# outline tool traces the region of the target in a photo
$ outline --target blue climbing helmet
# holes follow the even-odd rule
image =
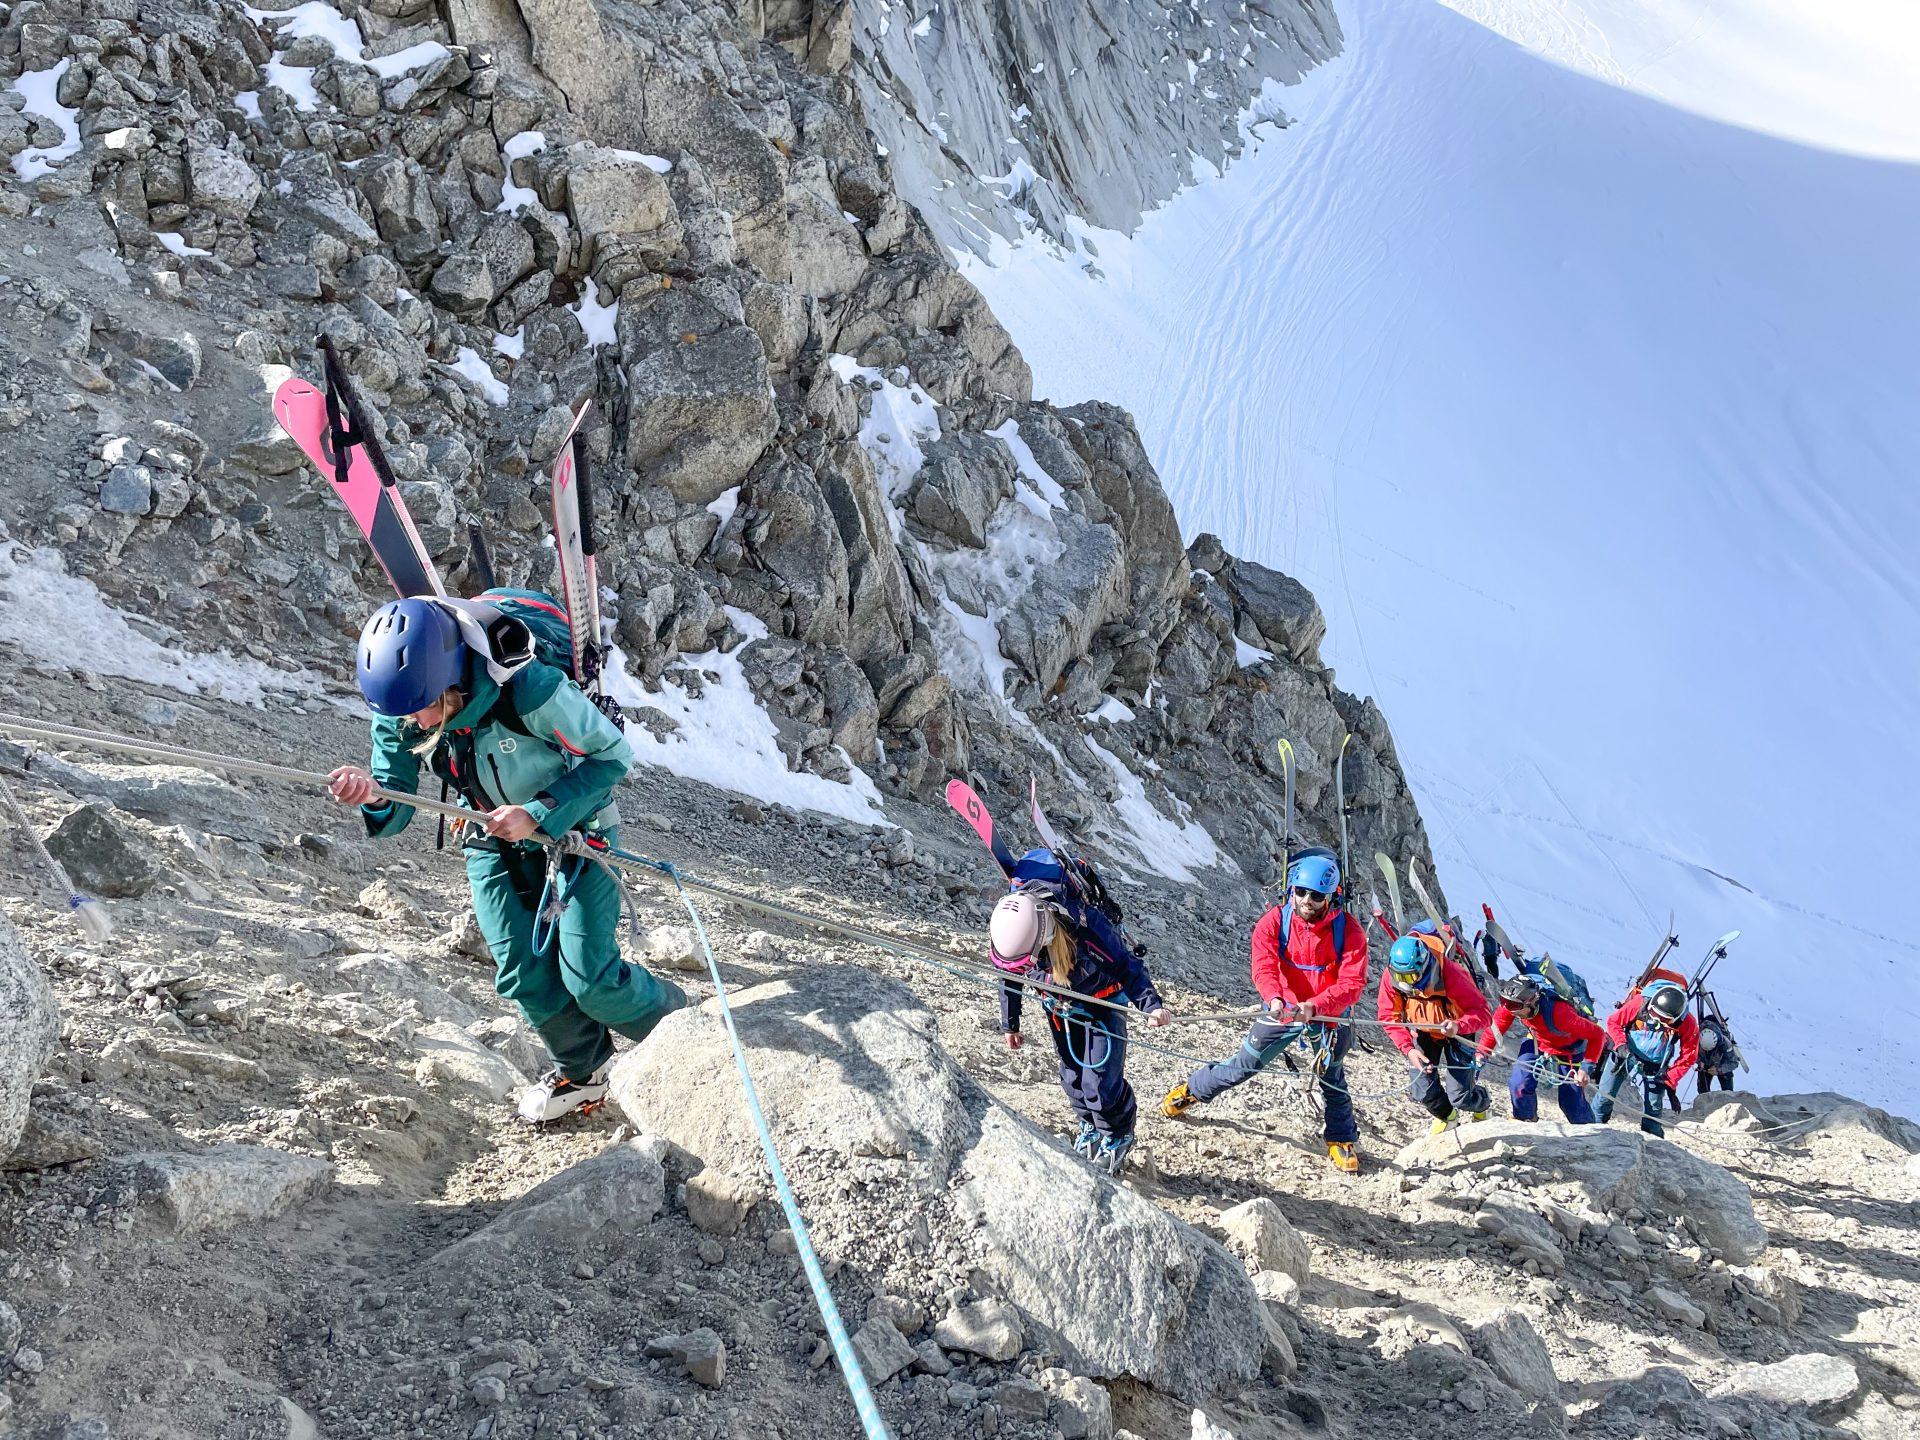
[[[371,616],[362,630],[357,655],[357,680],[366,703],[376,714],[402,718],[423,710],[465,679],[468,655],[457,620],[445,609],[428,598],[407,598],[388,602]]]
[[[1331,896],[1340,888],[1340,873],[1338,863],[1330,853],[1318,850],[1312,850],[1303,853],[1294,859],[1287,872],[1287,883],[1290,888],[1300,888]]]
[[[1388,952],[1388,967],[1391,985],[1400,993],[1409,995],[1433,992],[1438,988],[1440,980],[1439,958],[1432,948],[1415,935],[1407,934],[1395,940]]]

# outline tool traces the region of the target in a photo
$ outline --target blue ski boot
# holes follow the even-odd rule
[[[1109,1136],[1104,1139],[1097,1154],[1091,1157],[1095,1165],[1111,1176],[1117,1176],[1135,1143],[1134,1135],[1129,1134],[1122,1136]]]
[[[1093,1159],[1100,1144],[1099,1132],[1091,1121],[1082,1118],[1073,1145],[1075,1152],[1088,1159]]]

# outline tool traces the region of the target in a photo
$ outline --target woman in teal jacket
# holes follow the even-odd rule
[[[331,793],[340,803],[360,805],[370,835],[389,836],[406,828],[416,810],[393,802],[369,804],[374,787],[418,794],[421,761],[486,819],[483,833],[469,821],[462,839],[478,924],[496,961],[498,994],[514,1002],[548,1048],[554,1067],[521,1098],[521,1117],[537,1124],[598,1103],[607,1093],[614,1032],[638,1041],[687,999],[679,988],[622,959],[618,942],[620,888],[606,867],[578,854],[558,859],[531,836],[558,838],[577,828],[596,849],[617,843],[618,816],[610,794],[634,762],[624,735],[561,670],[533,661],[497,682],[486,657],[469,648],[449,607],[429,599],[405,599],[384,605],[363,629],[358,658],[359,687],[373,712],[371,765],[333,770]],[[550,936],[541,920],[543,893],[561,909]]]

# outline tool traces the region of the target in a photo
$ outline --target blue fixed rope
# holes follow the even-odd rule
[[[780,1205],[786,1216],[832,1348],[855,1409],[869,1440],[892,1440],[828,1284],[777,1150],[750,1074],[721,973],[700,914],[674,865],[614,848],[608,852],[622,860],[651,868],[668,877],[690,918],[715,989],[715,995],[743,1087],[749,1115],[755,1126]]]

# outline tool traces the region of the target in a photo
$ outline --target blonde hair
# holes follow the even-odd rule
[[[464,707],[465,699],[458,687],[450,687],[439,699],[442,714],[438,723],[423,739],[412,747],[413,753],[423,758],[431,756],[441,741],[448,723]]]
[[[1049,955],[1053,982],[1058,985],[1067,985],[1074,961],[1077,947],[1064,922],[1057,920],[1049,944]]]

